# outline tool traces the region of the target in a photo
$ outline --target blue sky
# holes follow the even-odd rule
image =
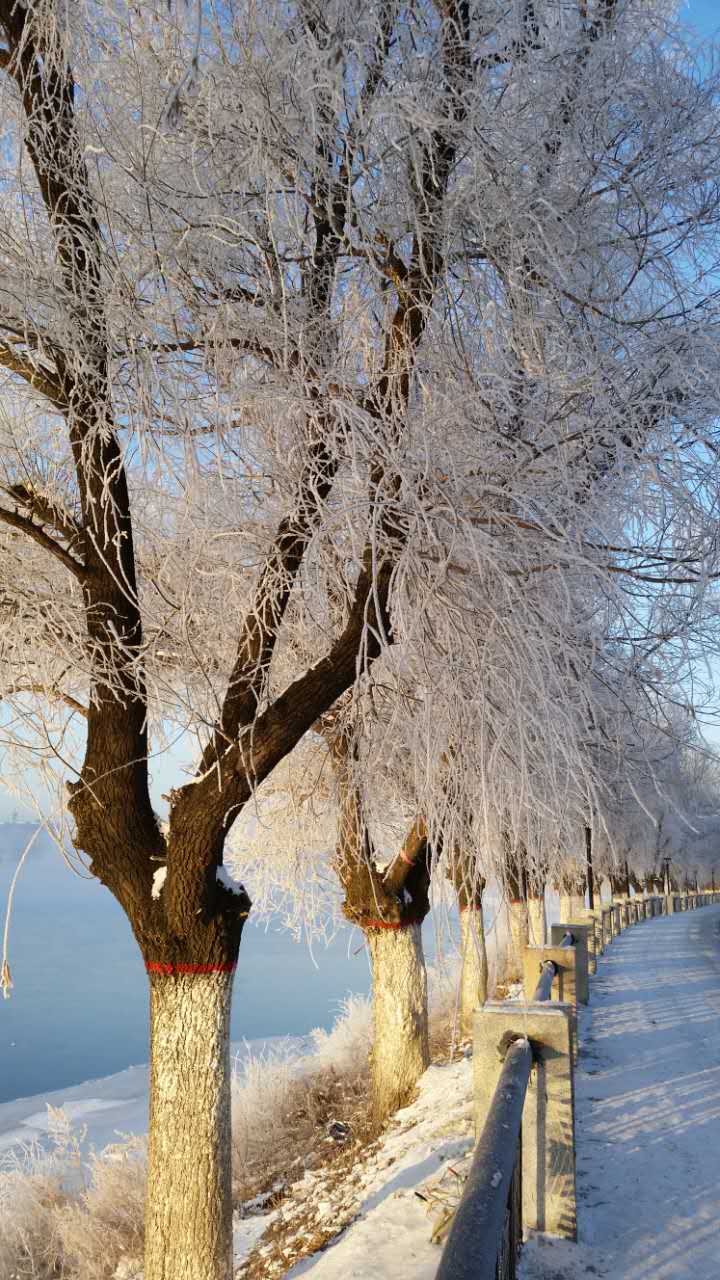
[[[720,5],[719,0],[687,0],[681,10],[683,20],[695,26],[704,34],[710,34],[720,29]]]

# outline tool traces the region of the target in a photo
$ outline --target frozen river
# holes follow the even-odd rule
[[[140,956],[124,916],[110,894],[96,881],[77,878],[66,866],[51,842],[42,835],[32,848],[17,887],[10,936],[10,963],[14,984],[11,999],[0,1002],[0,1102],[104,1076],[148,1059],[146,979]],[[234,993],[233,1040],[306,1033],[315,1026],[331,1026],[339,1001],[349,991],[368,991],[368,966],[361,935],[346,928],[330,947],[318,946],[311,957],[307,946],[296,943],[287,931],[250,925],[245,929]],[[7,890],[19,856],[33,829],[29,824],[0,824],[0,902],[4,916]]]

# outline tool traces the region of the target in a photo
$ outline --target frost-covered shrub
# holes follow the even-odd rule
[[[67,1117],[60,1109],[52,1111],[51,1146],[49,1152],[35,1144],[12,1156],[0,1173],[0,1276],[5,1280],[108,1280],[124,1260],[143,1256],[143,1218],[146,1175],[143,1140],[130,1138],[83,1163],[79,1137],[71,1132]]]
[[[372,1004],[368,997],[357,994],[348,994],[340,1004],[340,1013],[330,1031],[319,1028],[312,1031],[313,1049],[307,1064],[308,1071],[322,1071],[325,1067],[347,1076],[364,1072],[372,1040]]]
[[[6,1168],[0,1175],[0,1275],[11,1280],[47,1280],[58,1272],[59,1249],[54,1230],[56,1210],[64,1204],[66,1198],[56,1171],[38,1158],[37,1154],[29,1150],[15,1168]]]
[[[334,1118],[362,1125],[366,1094],[367,1064],[372,1032],[371,1003],[363,996],[349,995],[341,1002],[339,1015],[330,1031],[318,1028],[311,1033],[309,1051],[300,1054],[292,1041],[269,1047],[257,1055],[243,1060],[232,1081],[233,1173],[235,1197],[242,1202],[257,1196],[266,1197],[320,1162],[327,1151],[327,1127]]]
[[[88,1183],[81,1194],[68,1200],[56,1217],[55,1229],[67,1275],[74,1280],[105,1280],[116,1276],[118,1267],[124,1268],[128,1279],[137,1271],[143,1254],[146,1177],[145,1143],[143,1139],[130,1139],[114,1146],[107,1154],[90,1158]]]

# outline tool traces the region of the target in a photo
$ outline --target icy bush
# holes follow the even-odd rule
[[[339,1015],[329,1032],[319,1028],[312,1031],[313,1051],[307,1061],[307,1071],[321,1071],[329,1068],[341,1075],[349,1076],[364,1071],[372,1040],[372,1005],[368,997],[356,994],[348,994],[340,1004]]]
[[[341,1002],[339,1014],[331,1030],[317,1029],[310,1034],[310,1050],[300,1055],[291,1041],[279,1046],[275,1045],[250,1058],[244,1059],[232,1079],[233,1175],[235,1199],[267,1198],[322,1159],[329,1124],[334,1120],[355,1119],[365,1103],[367,1064],[372,1032],[371,1003],[363,996],[349,995]]]
[[[51,1110],[51,1148],[47,1152],[35,1143],[9,1158],[0,1172],[0,1277],[9,1280],[111,1280],[121,1260],[142,1255],[145,1180],[144,1141],[129,1138],[84,1164],[79,1147],[83,1137],[73,1134],[63,1110]]]

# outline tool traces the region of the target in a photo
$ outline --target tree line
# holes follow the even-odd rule
[[[718,79],[710,59],[699,61],[662,0],[483,1],[226,0],[192,5],[0,0],[3,144],[0,156],[0,497],[3,760],[6,776],[55,780],[79,856],[123,907],[147,967],[151,1001],[151,1083],[145,1280],[227,1280],[231,1273],[228,1022],[233,978],[252,898],[286,901],[295,920],[322,912],[327,876],[336,877],[344,914],[364,932],[372,963],[376,1017],[372,1067],[376,1122],[405,1098],[428,1059],[421,924],[436,896],[455,895],[463,924],[468,1004],[483,992],[482,897],[491,880],[508,902],[515,942],[541,929],[545,885],[578,901],[595,876],[653,878],[666,857],[712,868],[718,781],[698,728],[712,703],[718,578]],[[194,764],[169,791],[164,822],[150,801],[153,767],[178,738],[193,745]]]

